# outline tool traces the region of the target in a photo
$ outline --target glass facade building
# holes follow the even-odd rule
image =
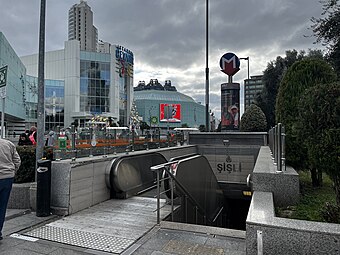
[[[45,130],[55,130],[57,126],[64,127],[64,81],[58,80],[45,80],[45,90],[44,94],[45,98]],[[37,87],[38,81],[37,77],[27,75],[26,78],[26,104],[25,102],[26,110],[27,121],[31,125],[35,124],[37,120]]]
[[[63,119],[64,123],[60,126],[68,127],[75,121],[79,122],[80,127],[84,127],[88,121],[95,117],[111,118],[114,122],[118,122],[122,126],[128,126],[133,95],[133,53],[127,49],[121,46],[107,44],[107,52],[101,52],[81,51],[78,41],[74,40],[65,42],[65,48],[61,50],[46,52],[45,56],[45,78],[48,80],[58,80],[64,83]],[[31,76],[37,77],[38,58],[37,54],[26,56],[21,58],[27,69],[27,73]],[[52,123],[60,121],[61,115],[59,116],[49,117],[48,121]],[[53,128],[53,124],[47,126]],[[51,101],[51,105],[55,104]],[[51,111],[54,112],[53,107]]]
[[[87,112],[96,115],[109,112],[110,106],[110,102],[109,98],[110,92],[110,63],[105,62],[82,60],[81,58],[80,65],[80,111]]]
[[[64,126],[64,81],[58,80],[45,80],[45,130],[55,130],[57,126]]]

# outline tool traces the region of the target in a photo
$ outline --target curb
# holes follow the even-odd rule
[[[30,213],[32,211],[29,209],[24,210],[19,212],[5,217],[5,221],[7,221],[13,219],[17,217],[19,217],[26,214]]]

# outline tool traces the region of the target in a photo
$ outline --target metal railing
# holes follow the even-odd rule
[[[127,154],[139,150],[145,150],[168,147],[178,146],[179,143],[184,144],[178,138],[177,136],[172,137],[168,134],[167,136],[161,136],[160,131],[156,130],[152,135],[150,132],[142,136],[137,136],[133,131],[127,130],[124,135],[113,135],[105,130],[106,129],[98,131],[93,128],[89,128],[86,132],[77,133],[74,124],[66,132],[65,129],[62,130],[57,126],[54,136],[53,156],[54,160],[70,159],[75,160],[82,157],[89,157],[101,155],[106,158],[108,154],[126,153]],[[62,147],[60,141],[64,142]]]
[[[285,148],[285,135],[286,137],[285,131],[285,127],[280,123],[277,124],[277,125],[268,131],[268,141],[271,152],[273,163],[277,168],[277,172],[282,172],[286,171],[286,167]]]
[[[160,211],[162,207],[160,205],[160,199],[161,195],[166,193],[170,191],[171,215],[171,220],[174,221],[174,185],[179,188],[184,195],[184,208],[185,222],[188,222],[188,204],[187,202],[189,199],[194,206],[195,214],[195,223],[198,224],[198,216],[199,212],[203,217],[204,223],[206,225],[208,220],[211,225],[215,222],[222,212],[223,208],[219,211],[212,222],[208,219],[207,219],[205,210],[199,205],[195,199],[177,179],[174,175],[173,168],[172,170],[171,165],[178,164],[178,161],[172,161],[170,162],[154,166],[151,167],[151,171],[156,172],[157,198],[157,224],[160,224]],[[170,186],[168,190],[164,188],[164,191],[161,191],[161,182],[169,179]],[[167,172],[168,176],[162,174]],[[161,174],[163,176],[161,179]]]

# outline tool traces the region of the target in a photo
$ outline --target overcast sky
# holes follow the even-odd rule
[[[99,38],[114,44],[119,44],[133,51],[135,58],[135,87],[140,80],[148,81],[152,78],[158,79],[163,85],[165,79],[170,79],[179,91],[192,97],[204,105],[205,82],[205,0],[87,0],[94,13],[94,25],[98,28]],[[233,52],[239,57],[250,57],[250,75],[259,75],[266,67],[268,62],[275,59],[279,55],[284,55],[286,50],[294,49],[299,50],[306,50],[322,46],[313,44],[314,40],[309,29],[311,24],[310,20],[311,16],[320,17],[321,7],[319,0],[209,0],[209,52],[210,82],[210,101],[212,110],[219,116],[220,110],[220,84],[227,81],[227,76],[220,71],[219,60],[222,55],[227,52]],[[39,14],[40,0],[0,0],[0,29],[19,56],[37,53],[38,49]],[[68,9],[80,0],[47,0],[46,21],[46,50],[55,50],[62,49],[67,36]],[[234,77],[234,81],[243,84],[243,80],[247,77],[247,61],[241,60],[241,69]]]

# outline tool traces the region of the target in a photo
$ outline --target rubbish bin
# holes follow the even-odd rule
[[[51,160],[38,160],[37,165],[37,184],[36,205],[36,216],[41,217],[45,217],[50,215],[50,207],[51,185]]]

